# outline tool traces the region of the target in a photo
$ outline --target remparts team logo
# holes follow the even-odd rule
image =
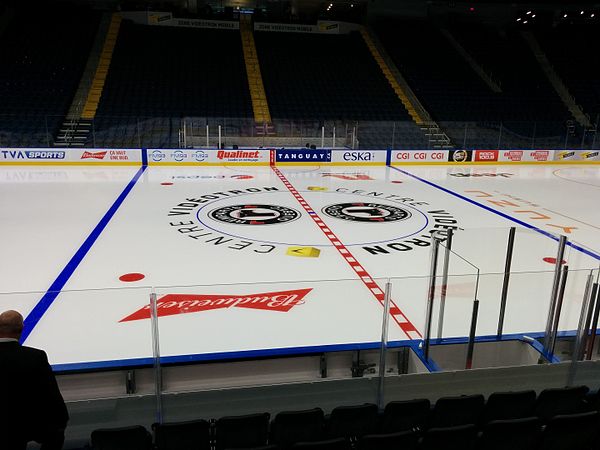
[[[275,205],[263,205],[255,204],[253,205],[232,205],[213,210],[208,215],[213,219],[225,223],[243,225],[265,225],[285,223],[298,219],[301,214],[297,211],[291,208]]]
[[[211,310],[233,308],[231,307],[281,312],[288,312],[295,306],[304,304],[304,298],[313,288],[302,289],[254,294],[232,295],[175,294],[168,294],[157,301],[157,313],[159,317],[202,312]],[[151,306],[147,305],[128,316],[118,322],[126,322],[147,319],[151,319]]]
[[[404,220],[409,218],[413,215],[408,210],[393,206],[374,203],[342,203],[328,206],[322,209],[325,214],[331,217],[350,221],[367,222],[390,222]]]

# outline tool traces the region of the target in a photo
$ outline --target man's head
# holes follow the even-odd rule
[[[23,328],[23,319],[22,315],[18,312],[13,310],[9,310],[0,314],[0,338],[9,338],[20,339]]]

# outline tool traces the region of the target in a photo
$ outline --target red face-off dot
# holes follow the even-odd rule
[[[403,183],[403,181],[395,180],[390,182],[392,183],[396,183],[398,184]]]
[[[166,186],[170,186],[174,184],[171,182],[162,182],[161,185]]]
[[[129,273],[123,275],[119,277],[119,280],[123,282],[134,282],[139,281],[145,278],[145,275],[140,273]]]
[[[543,261],[548,263],[551,264],[556,264],[556,258],[552,257],[545,257],[544,256]],[[566,264],[566,261],[562,259],[561,264],[562,265]]]

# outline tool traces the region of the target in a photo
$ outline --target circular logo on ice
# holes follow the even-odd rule
[[[274,205],[250,204],[248,205],[233,205],[224,207],[210,211],[208,216],[217,221],[231,224],[248,225],[265,225],[285,223],[298,219],[301,214],[297,211],[287,207]]]
[[[374,203],[341,203],[327,206],[322,209],[323,213],[331,217],[350,221],[367,222],[391,222],[404,220],[411,217],[411,212],[405,209],[393,206]]]

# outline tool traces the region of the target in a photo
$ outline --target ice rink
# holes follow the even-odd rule
[[[564,234],[570,240],[564,259],[570,270],[559,330],[576,330],[583,292],[590,270],[596,278],[600,261],[600,165],[556,165],[526,165],[359,167],[334,166],[238,167],[0,167],[1,248],[0,310],[17,309],[26,317],[25,344],[45,349],[56,370],[148,364],[153,354],[149,301],[151,292],[157,294],[161,356],[168,362],[294,354],[373,347],[380,339],[385,285],[390,282],[392,303],[389,340],[395,342],[421,339],[424,327],[431,253],[431,231],[454,230],[442,337],[467,337],[474,298],[481,300],[477,336],[495,335],[509,228],[517,227],[505,333],[529,334],[544,332],[557,251],[557,235]]]

